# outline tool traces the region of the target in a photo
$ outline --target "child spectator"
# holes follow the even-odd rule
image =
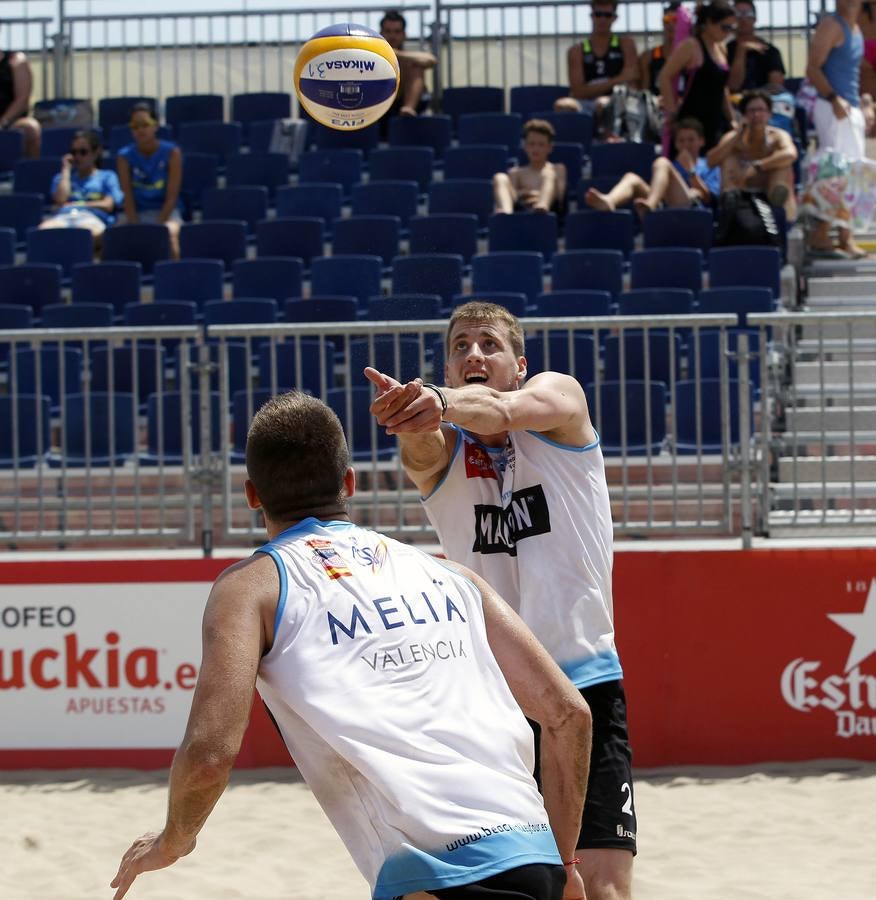
[[[179,202],[182,173],[182,158],[180,149],[172,142],[157,139],[158,123],[149,104],[139,103],[132,108],[130,122],[134,142],[122,148],[118,154],[117,169],[124,196],[124,213],[126,223],[151,222],[166,224],[170,235],[171,254],[174,259],[179,258],[179,232],[181,221]]]
[[[671,208],[684,208],[694,206],[714,206],[720,192],[720,170],[709,166],[701,154],[704,146],[703,126],[695,119],[682,119],[675,127],[674,143],[676,155],[673,161],[664,156],[656,158],[652,167],[652,176],[649,184],[634,172],[627,172],[608,193],[602,193],[591,187],[585,194],[585,203],[593,209],[611,211],[632,201],[639,216],[643,217],[661,205]]]
[[[79,131],[73,136],[70,152],[63,157],[61,169],[52,182],[52,192],[57,211],[38,226],[42,228],[85,228],[91,231],[97,245],[104,230],[115,222],[115,209],[125,201],[118,178],[114,171],[98,169],[97,164],[101,150],[100,142],[95,131]]]
[[[548,121],[537,119],[531,119],[525,123],[523,130],[524,140],[523,148],[528,160],[527,166],[515,166],[507,173],[501,172],[494,175],[493,182],[496,213],[509,213],[517,211],[540,212],[554,212],[562,215],[566,194],[567,176],[564,164],[550,162],[549,157],[553,149],[555,130]]]

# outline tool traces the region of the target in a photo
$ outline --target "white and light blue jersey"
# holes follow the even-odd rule
[[[561,862],[542,801],[531,774],[534,763],[532,731],[513,697],[487,642],[481,595],[473,584],[425,553],[347,522],[308,519],[289,529],[260,549],[274,557],[281,583],[272,649],[261,660],[257,684],[299,769],[371,887],[375,900],[389,900],[404,894],[471,883],[520,865]]]
[[[612,594],[613,533],[603,457],[598,442],[584,447],[569,447],[552,442],[539,433],[526,431],[511,432],[504,448],[487,447],[470,434],[453,425],[458,437],[447,473],[422,504],[447,556],[481,574],[521,616],[574,684],[580,688],[622,678],[622,670],[614,642]]]

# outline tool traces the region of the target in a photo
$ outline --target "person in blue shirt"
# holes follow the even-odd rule
[[[40,228],[85,228],[92,232],[96,245],[106,228],[115,222],[115,209],[122,204],[124,198],[116,172],[97,168],[101,147],[97,134],[92,131],[79,131],[73,137],[70,150],[62,159],[61,171],[54,177],[51,188],[57,211],[39,225]]]
[[[592,187],[587,190],[584,200],[592,209],[612,211],[631,202],[641,218],[662,205],[671,208],[698,206],[712,207],[720,194],[720,168],[709,166],[701,154],[705,143],[703,127],[697,119],[685,118],[676,123],[674,135],[675,160],[663,156],[657,157],[653,163],[651,181],[647,182],[636,173],[628,172],[605,194]]]
[[[130,122],[134,142],[120,149],[117,160],[117,169],[124,196],[124,213],[126,223],[153,222],[167,225],[170,236],[172,258],[179,258],[179,230],[182,221],[179,208],[182,173],[182,156],[179,147],[172,142],[157,138],[158,123],[149,104],[139,103],[132,108]]]

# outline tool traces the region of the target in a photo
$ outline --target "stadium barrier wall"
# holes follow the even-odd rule
[[[758,549],[750,551],[619,551],[615,563],[615,612],[629,705],[629,718],[635,766],[735,765],[837,758],[876,760],[876,550],[870,549]],[[168,765],[184,730],[200,657],[200,618],[211,582],[233,559],[175,560],[0,562],[0,769],[98,767],[162,768]],[[237,765],[246,767],[288,764],[288,756],[258,700]]]

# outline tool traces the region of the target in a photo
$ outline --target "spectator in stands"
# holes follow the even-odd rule
[[[643,90],[649,90],[656,96],[660,95],[659,75],[674,46],[675,30],[680,0],[673,0],[663,9],[663,38],[661,44],[643,52],[639,57],[640,85]]]
[[[39,157],[40,151],[41,129],[37,120],[28,114],[31,106],[32,76],[30,65],[24,53],[11,51],[0,51],[0,130],[14,128],[22,132],[24,155],[32,158]]]
[[[754,0],[738,0],[734,5],[737,29],[736,38],[729,41],[726,48],[728,61],[730,65],[728,85],[731,92],[752,90],[769,84],[784,85],[785,70],[780,51],[772,44],[755,35],[756,10]]]
[[[181,223],[179,200],[182,175],[182,157],[180,149],[172,142],[157,139],[158,124],[150,104],[138,103],[131,109],[130,126],[135,141],[119,150],[117,161],[118,175],[124,195],[124,213],[126,223],[153,222],[167,225],[170,236],[172,258],[179,258],[179,231]]]
[[[698,8],[694,35],[679,43],[661,70],[659,77],[663,108],[667,127],[675,120],[694,118],[703,126],[706,151],[716,146],[722,135],[730,128],[734,118],[727,86],[729,67],[727,60],[725,44],[735,28],[733,8],[724,0],[715,0]],[[681,73],[685,74],[686,89],[682,97],[676,89],[676,79]]]
[[[406,18],[396,10],[389,10],[384,15],[380,23],[380,33],[395,51],[399,63],[400,75],[400,87],[393,105],[381,121],[386,128],[389,117],[396,115],[415,116],[425,111],[431,98],[426,91],[425,72],[435,66],[437,61],[434,55],[428,52],[407,50],[403,47],[406,40]]]
[[[704,146],[704,136],[701,124],[696,119],[683,119],[676,124],[674,137],[675,157],[671,162],[666,156],[659,156],[653,163],[650,183],[645,182],[637,173],[627,172],[608,193],[603,193],[592,187],[585,194],[585,203],[593,209],[612,211],[631,202],[641,218],[662,205],[671,208],[687,208],[693,206],[715,206],[720,190],[720,169],[710,166],[701,154]]]
[[[591,35],[569,49],[567,56],[570,96],[558,99],[553,106],[556,111],[592,111],[598,123],[609,105],[614,87],[620,85],[636,86],[638,79],[638,59],[633,38],[613,33],[612,28],[617,16],[617,0],[593,0],[591,6],[592,30]]]
[[[863,55],[860,68],[860,86],[862,110],[865,116],[866,132],[867,136],[876,137],[876,110],[874,110],[874,98],[876,98],[876,11],[872,2],[864,2],[857,20],[864,40]]]
[[[720,167],[722,191],[747,190],[765,193],[771,205],[784,207],[788,222],[796,220],[797,210],[794,188],[793,165],[798,156],[798,151],[789,133],[783,129],[769,125],[773,99],[768,91],[761,89],[744,93],[739,105],[743,118],[741,126],[732,132],[725,134],[719,144],[707,154],[707,164]]]
[[[42,228],[85,228],[91,231],[97,245],[106,228],[115,222],[115,209],[123,204],[124,198],[117,174],[113,171],[99,169],[97,165],[101,151],[101,145],[97,133],[89,130],[76,132],[72,140],[70,152],[63,157],[61,169],[52,182],[52,192],[57,211],[38,226]]]
[[[865,119],[861,106],[859,87],[860,66],[863,56],[863,36],[857,22],[861,9],[861,0],[837,0],[835,13],[825,15],[818,24],[810,45],[806,74],[818,93],[812,113],[820,148],[832,148],[845,156],[849,162],[859,161],[865,157]],[[840,227],[838,247],[834,247],[830,235],[831,222],[817,218],[809,237],[809,249],[815,253],[833,255],[838,251],[853,258],[862,258],[868,254],[854,240],[851,229]]]
[[[553,149],[555,130],[549,122],[539,119],[533,119],[526,122],[523,129],[524,141],[523,147],[528,160],[527,166],[513,166],[508,173],[501,172],[494,175],[493,182],[496,213],[509,213],[517,211],[540,212],[552,211],[562,215],[566,195],[567,175],[564,164],[550,162],[549,157]]]

